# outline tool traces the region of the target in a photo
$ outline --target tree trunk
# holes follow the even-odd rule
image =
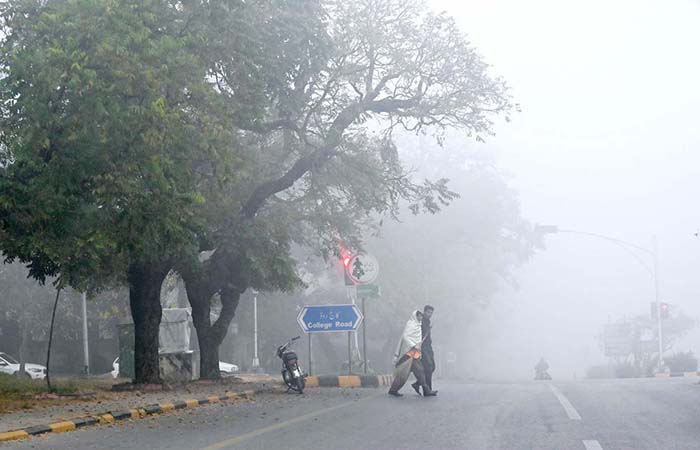
[[[130,305],[131,312],[134,323],[134,335],[135,339],[134,358],[135,377],[133,382],[138,384],[155,383],[160,383],[159,364],[159,329],[162,313],[160,298],[161,289],[163,281],[170,269],[170,265],[162,263],[158,264],[131,263],[128,270]]]
[[[219,317],[212,325],[211,320],[211,298],[216,292],[210,283],[199,283],[190,278],[186,283],[188,298],[192,308],[193,323],[197,332],[200,351],[200,379],[220,379],[219,360],[219,348],[225,337],[238,305],[241,294],[236,289],[226,288],[219,290],[222,305],[222,309]]]

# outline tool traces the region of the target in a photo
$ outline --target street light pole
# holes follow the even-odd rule
[[[570,233],[588,236],[603,239],[613,243],[624,249],[647,269],[650,273],[654,282],[654,292],[656,309],[658,340],[658,369],[660,372],[663,365],[663,336],[659,282],[659,267],[658,244],[656,236],[652,236],[652,250],[626,241],[599,234],[572,230],[561,229],[554,225],[537,225],[535,230],[543,234]],[[644,252],[652,258],[653,267],[650,269],[648,265],[639,256],[629,249],[631,248]]]
[[[86,294],[84,291],[82,294],[82,313],[83,343],[84,369],[84,373],[87,377],[90,375],[89,358],[88,330],[87,310],[86,301]]]
[[[653,253],[654,275],[656,309],[658,333],[659,355],[658,366],[659,373],[663,365],[663,336],[660,298],[659,287],[659,267],[658,244],[655,234],[653,237]]]
[[[258,318],[257,305],[258,291],[253,289],[254,309],[254,355],[252,363],[252,369],[258,369],[260,366],[258,355]]]

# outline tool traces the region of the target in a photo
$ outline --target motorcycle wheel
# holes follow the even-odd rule
[[[290,375],[288,371],[284,370],[283,369],[282,374],[282,375],[284,383],[289,389],[296,390],[296,385],[293,379],[290,378]]]
[[[296,382],[296,389],[295,389],[299,394],[303,394],[303,391],[305,387],[305,377],[302,376],[302,377],[297,378],[295,384]]]

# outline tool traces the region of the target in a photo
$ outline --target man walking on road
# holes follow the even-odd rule
[[[430,389],[425,381],[424,370],[420,359],[421,355],[422,335],[421,322],[423,318],[423,313],[416,309],[406,324],[394,357],[397,359],[394,375],[394,379],[389,391],[390,395],[399,397],[403,395],[398,392],[406,382],[411,372],[412,372],[418,381],[417,382],[423,389],[424,396],[434,396],[438,393]]]
[[[432,376],[436,368],[432,343],[431,329],[432,328],[430,319],[434,311],[434,307],[430,305],[426,305],[423,311],[423,315],[421,323],[422,335],[421,358],[421,362],[424,370],[425,382],[429,388],[432,392]],[[417,381],[411,385],[415,391],[420,394],[420,383]]]

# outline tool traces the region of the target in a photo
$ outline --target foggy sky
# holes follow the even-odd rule
[[[463,2],[434,0],[432,5],[453,15],[496,73],[505,77],[523,110],[512,123],[498,126],[498,134],[486,144],[511,177],[510,184],[520,192],[523,216],[534,222],[613,236],[651,248],[651,235],[658,235],[661,260],[661,297],[693,317],[700,317],[700,240],[692,235],[700,228],[700,82],[700,2],[694,0],[644,1],[629,0],[576,2],[556,0],[472,0]],[[652,280],[647,271],[624,251],[609,243],[574,235],[561,234],[547,237],[547,250],[539,253],[517,273],[521,285],[519,291],[507,292],[485,313],[481,328],[472,332],[492,345],[485,354],[506,354],[509,358],[493,358],[493,370],[529,376],[539,355],[548,357],[554,377],[582,376],[587,365],[605,360],[595,336],[604,322],[626,315],[646,314],[654,297]],[[700,332],[696,331],[673,349],[700,353]]]

